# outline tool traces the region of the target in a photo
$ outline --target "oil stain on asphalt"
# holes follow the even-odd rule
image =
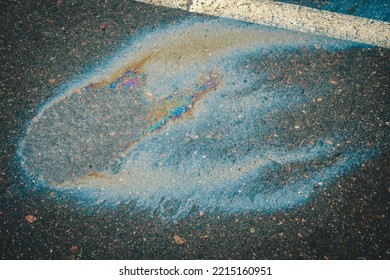
[[[206,211],[214,209],[230,213],[245,210],[274,210],[297,204],[308,198],[314,184],[329,184],[375,154],[375,149],[363,150],[358,143],[368,135],[357,130],[352,122],[348,131],[339,130],[332,122],[319,120],[323,131],[318,131],[313,117],[328,100],[327,94],[342,97],[342,91],[332,92],[335,81],[327,80],[325,84],[307,86],[299,83],[276,87],[268,82],[269,72],[258,66],[266,51],[283,54],[304,47],[309,48],[316,44],[324,44],[323,49],[337,51],[337,42],[323,40],[279,30],[268,29],[233,22],[214,20],[179,24],[172,30],[155,30],[136,41],[130,49],[120,53],[114,63],[107,63],[76,86],[69,85],[60,96],[48,102],[32,121],[21,144],[20,155],[23,167],[38,181],[66,189],[74,186],[80,189],[102,188],[117,199],[125,197],[136,200],[164,216],[185,217],[194,205]],[[305,123],[292,118],[292,114],[304,115]],[[280,126],[280,117],[289,120],[284,126]],[[284,170],[288,170],[284,176],[277,175]],[[290,139],[295,134],[301,134],[297,139]],[[350,137],[354,134],[364,136]]]
[[[32,4],[29,22],[42,24],[27,41],[43,38],[57,46],[51,51],[49,42],[38,50],[28,50],[21,46],[8,50],[5,60],[23,54],[18,60],[1,66],[9,68],[3,81],[4,96],[1,101],[4,112],[14,111],[1,117],[6,129],[2,140],[1,208],[2,258],[135,258],[139,259],[164,258],[386,258],[385,244],[388,240],[388,225],[385,218],[388,214],[388,117],[386,87],[388,83],[389,50],[224,19],[217,19],[131,2],[125,4],[102,3],[89,12],[87,4],[49,6],[50,15],[40,14]],[[120,10],[127,17],[107,23],[99,17],[86,17],[100,11],[109,19]],[[77,18],[65,17],[68,22],[59,22],[60,14],[77,13]],[[187,242],[180,244],[174,241],[181,235]],[[39,60],[31,60],[32,51],[37,51]],[[25,76],[23,86],[15,83]],[[98,45],[107,41],[105,50]],[[86,33],[69,32],[72,28]],[[60,42],[70,42],[64,49]],[[10,29],[18,23],[9,22]],[[24,27],[14,28],[16,34]]]

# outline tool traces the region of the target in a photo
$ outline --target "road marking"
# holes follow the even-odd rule
[[[297,31],[322,35],[334,38],[341,39],[383,47],[390,48],[390,23],[382,21],[310,8],[296,5],[266,0],[179,0],[137,0],[135,1],[173,8],[177,8],[197,13],[223,17],[276,27]]]

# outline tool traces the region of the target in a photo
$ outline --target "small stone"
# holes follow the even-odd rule
[[[374,215],[373,218],[372,216],[373,220],[378,221],[383,221],[385,219],[385,215],[381,214],[377,215]]]
[[[26,218],[27,222],[32,223],[33,223],[38,219],[34,216],[32,215],[28,215],[24,218]]]
[[[250,233],[253,234],[257,231],[253,228],[250,228]]]
[[[78,250],[78,246],[74,245],[72,245],[70,251],[71,249],[71,252],[75,254],[75,252],[76,254]]]
[[[109,132],[109,134],[110,137],[115,137],[116,135],[117,134],[113,131]]]
[[[173,241],[177,244],[179,245],[183,245],[187,242],[180,236],[175,234],[173,237]]]
[[[106,30],[108,25],[106,24],[108,23],[102,23],[100,26],[101,30],[104,31]]]

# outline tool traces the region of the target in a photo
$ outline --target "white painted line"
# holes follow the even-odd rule
[[[184,10],[188,10],[189,8],[189,7],[193,1],[181,0],[137,0],[135,1],[146,3],[155,5],[168,7],[173,8],[179,8]],[[187,5],[188,3],[188,7]]]
[[[266,0],[161,0],[138,0],[136,1],[173,8],[178,8],[192,12],[223,17],[255,23],[297,31],[322,35],[334,38],[341,39],[383,47],[390,48],[390,23],[382,21],[348,15],[315,9],[296,5]]]

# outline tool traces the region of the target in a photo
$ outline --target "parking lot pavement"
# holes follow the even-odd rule
[[[340,24],[347,18],[358,25],[374,19],[368,30],[351,34],[348,28],[337,34],[314,20],[315,33],[307,29],[313,17],[307,16],[305,31],[300,28],[300,21],[287,21],[275,7],[272,23],[267,16],[250,21],[251,15],[228,8],[209,9],[205,15],[194,1],[161,1],[158,6],[134,1],[94,1],[14,2],[1,5],[1,79],[0,120],[1,124],[0,199],[0,254],[3,259],[388,259],[389,199],[389,61],[387,7],[376,13],[369,11],[373,6],[350,0],[347,9],[337,1],[318,2],[298,10],[311,13],[313,8],[341,13]],[[305,1],[284,1],[289,5]],[[348,33],[349,41],[340,40]],[[274,7],[275,2],[263,1]]]

